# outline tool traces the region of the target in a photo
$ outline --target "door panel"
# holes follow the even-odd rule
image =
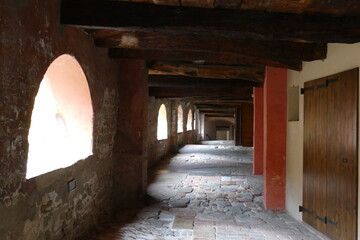
[[[356,239],[357,215],[357,171],[358,167],[357,152],[357,117],[358,101],[357,97],[358,89],[358,69],[328,77],[328,122],[329,130],[327,134],[328,153],[327,158],[328,165],[327,170],[327,206],[328,204],[327,215],[329,222],[327,225],[327,231],[328,235],[335,239]]]
[[[317,87],[324,83],[324,79],[317,80],[305,83],[304,106],[305,111],[304,116],[304,198],[303,206],[309,211],[304,211],[303,220],[322,232],[326,231],[326,226],[324,222],[324,219],[326,215],[326,197],[324,185],[326,184],[326,147],[321,147],[324,143],[324,138],[322,137],[326,131],[326,107],[324,108],[326,101],[323,100],[324,96],[326,97],[326,90],[322,87],[317,89]]]
[[[303,220],[334,239],[357,239],[357,198],[358,158],[357,154],[358,112],[358,68],[341,73],[305,83],[304,104],[304,166],[303,207],[308,210],[303,212]]]

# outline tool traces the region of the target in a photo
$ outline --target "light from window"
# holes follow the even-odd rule
[[[177,132],[179,133],[183,132],[183,110],[181,106],[182,105],[179,105],[178,110],[178,117],[177,128]]]
[[[186,129],[187,131],[192,130],[193,130],[193,113],[191,109],[190,109],[188,113],[187,124]]]
[[[71,55],[62,55],[53,61],[47,70],[41,82],[34,104],[28,138],[29,146],[26,177],[27,179],[61,168],[67,167],[73,164],[79,160],[87,157],[92,154],[93,111],[88,83],[79,63]]]
[[[164,104],[162,104],[159,110],[158,114],[157,131],[157,139],[160,140],[167,139],[168,137],[168,132],[167,119],[167,115],[166,108]]]

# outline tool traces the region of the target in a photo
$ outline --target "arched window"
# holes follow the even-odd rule
[[[193,113],[191,108],[188,113],[187,122],[186,129],[187,131],[192,130],[193,130]]]
[[[178,110],[178,117],[177,128],[177,132],[179,133],[183,132],[183,110],[181,105],[179,105]]]
[[[167,115],[166,108],[164,104],[162,104],[160,108],[159,108],[157,126],[157,138],[158,140],[167,139],[168,137],[168,130]]]
[[[35,100],[31,118],[31,122],[28,136],[29,146],[26,177],[27,179],[61,168],[67,167],[73,164],[79,160],[87,157],[92,154],[93,111],[88,83],[79,63],[71,55],[62,55],[51,63],[42,80],[37,94]]]

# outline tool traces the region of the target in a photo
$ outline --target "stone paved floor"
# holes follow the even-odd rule
[[[303,239],[322,239],[311,232],[300,223],[283,213],[264,211],[262,205],[263,198],[262,183],[262,177],[252,175],[252,149],[232,146],[227,141],[205,142],[201,145],[187,145],[168,163],[159,168],[155,173],[155,178],[148,188],[148,205],[140,209],[131,209],[120,213],[118,222],[113,224],[112,230],[103,233],[98,239],[102,240],[115,239],[136,239],[197,240],[241,240],[273,240],[288,239],[292,240]]]

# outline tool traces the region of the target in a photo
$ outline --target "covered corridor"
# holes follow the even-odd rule
[[[307,230],[309,229],[283,212],[263,211],[263,176],[252,175],[253,148],[234,146],[233,141],[206,141],[199,145],[185,145],[178,154],[167,159],[154,169],[147,191],[148,196],[144,206],[138,206],[131,209],[124,210],[118,213],[118,220],[113,223],[111,228],[105,229],[102,234],[93,238],[104,240],[137,239],[164,239],[168,240],[193,239],[203,240],[222,239],[226,240],[239,239],[253,240],[288,239],[324,239]]]
[[[0,0],[0,175],[0,240],[36,240],[140,239],[317,239],[310,231],[319,231],[334,240],[360,240],[360,198],[359,157],[360,7],[359,0],[330,1],[254,0],[57,0],[50,1],[30,0],[15,1]],[[234,141],[233,145],[213,144],[191,145],[205,140],[219,140]],[[309,224],[313,230],[307,230],[301,222]],[[100,226],[107,226],[104,231],[97,231]],[[97,236],[96,232],[103,232],[104,236]],[[114,216],[121,209],[127,210]]]

